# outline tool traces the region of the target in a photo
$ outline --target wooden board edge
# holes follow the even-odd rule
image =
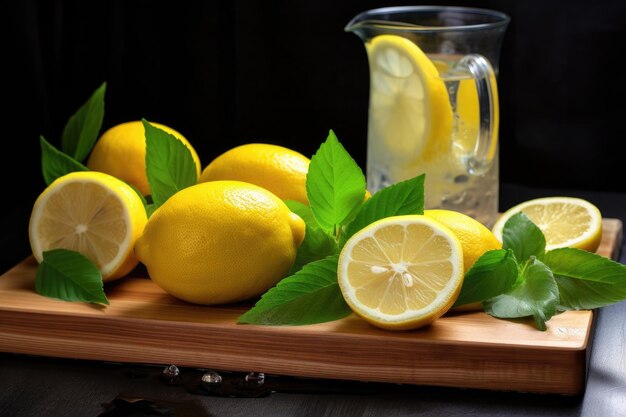
[[[504,347],[488,354],[482,345],[407,344],[398,339],[370,345],[357,338],[344,342],[341,349],[333,348],[332,338],[321,340],[314,334],[278,334],[273,338],[255,338],[253,332],[246,340],[235,330],[226,328],[221,331],[199,332],[196,325],[183,326],[173,323],[156,327],[148,320],[119,320],[114,322],[92,319],[82,325],[81,340],[73,340],[65,322],[44,314],[35,318],[30,314],[16,312],[0,323],[0,350],[15,353],[22,353],[43,356],[92,360],[184,366],[246,372],[254,371],[289,376],[422,385],[575,395],[584,389],[587,349],[551,350],[518,346]],[[121,344],[115,337],[121,333],[128,336]],[[42,321],[48,330],[45,334],[39,331]],[[182,345],[178,343],[178,337],[188,341],[195,336],[193,340]],[[39,324],[32,325],[34,318]]]

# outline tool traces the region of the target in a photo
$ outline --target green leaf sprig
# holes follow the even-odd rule
[[[547,330],[546,322],[557,313],[568,310],[586,310],[605,306],[626,299],[626,266],[594,253],[574,248],[563,248],[545,251],[546,242],[543,233],[525,214],[520,212],[509,219],[503,228],[503,249],[487,252],[481,256],[470,270],[466,272],[464,284],[455,306],[481,302],[486,313],[499,318],[513,318],[532,317],[538,329]]]
[[[62,150],[78,161],[83,162],[91,151],[99,135],[102,126],[104,115],[104,98],[106,90],[106,82],[103,82],[93,93],[89,99],[71,116],[66,124],[62,134]]]
[[[334,320],[348,316],[352,311],[345,302],[339,288],[336,273],[337,273],[338,255],[335,254],[320,260],[310,262],[293,275],[280,281],[277,285],[264,294],[256,304],[254,308],[243,314],[237,322],[241,323],[276,325],[300,325],[311,324]]]
[[[71,172],[89,170],[86,166],[82,164],[92,149],[99,135],[102,125],[104,114],[104,99],[107,83],[103,82],[68,120],[63,130],[60,150],[52,145],[41,134],[40,138],[42,171],[45,183],[49,185],[56,179]]]
[[[364,174],[340,143],[331,129],[326,140],[312,157],[306,180],[306,189],[311,209],[317,223],[322,230],[333,235],[338,242],[342,226],[346,225],[353,219],[364,199],[366,187]]]
[[[289,275],[262,296],[256,305],[238,319],[238,323],[273,325],[297,325],[318,323],[340,319],[352,312],[344,300],[337,281],[337,266],[338,256],[344,244],[351,235],[371,223],[383,218],[396,215],[423,214],[424,190],[424,175],[389,186],[366,200],[366,187],[364,174],[354,160],[340,143],[334,132],[330,130],[328,137],[311,159],[306,184],[309,206],[293,201],[286,201],[287,206],[305,221],[306,227],[305,237],[297,253],[296,260]]]
[[[40,135],[42,175],[47,186],[56,179],[71,172],[90,170],[82,163],[92,150],[99,136],[104,116],[106,81],[93,92],[89,98],[67,121],[62,134],[61,149],[57,149]],[[174,193],[197,182],[196,167],[189,149],[173,136],[142,119],[146,133],[146,173],[152,190],[151,203],[145,198],[137,188],[129,184],[140,197],[149,216]],[[36,293],[49,297],[69,301],[78,301],[102,304],[109,304],[103,289],[102,276],[95,264],[78,252],[64,249],[43,252],[43,260],[36,270]]]
[[[146,174],[151,190],[151,198],[156,207],[160,206],[171,196],[181,190],[197,183],[198,178],[195,163],[189,149],[173,135],[151,124],[147,120],[141,119],[145,130],[146,146]]]
[[[78,301],[102,304],[110,304],[103,290],[102,276],[99,270],[89,259],[77,252],[64,249],[56,249],[43,252],[43,260],[39,265],[36,271],[35,284],[35,292],[48,297],[68,301]]]

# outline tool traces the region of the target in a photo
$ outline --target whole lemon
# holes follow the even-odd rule
[[[94,146],[87,162],[87,167],[92,170],[107,173],[125,181],[137,187],[143,195],[150,195],[150,189],[146,175],[146,165],[145,161],[146,151],[145,130],[141,121],[130,121],[113,126],[103,133]],[[195,150],[185,137],[175,130],[162,124],[150,122],[150,124],[174,136],[188,147],[191,153],[199,176],[201,171],[201,163]]]
[[[212,181],[191,186],[176,193],[154,212],[146,225],[144,232],[135,245],[135,252],[139,259],[147,268],[150,278],[169,294],[189,302],[208,305],[231,303],[245,300],[261,295],[286,275],[295,260],[296,252],[304,237],[306,223],[299,217],[290,211],[283,201],[264,188],[248,183],[236,181]]]
[[[250,143],[235,147],[218,156],[205,167],[198,182],[221,180],[234,180],[252,183],[267,189],[283,200],[294,200],[308,205],[308,199],[306,193],[306,180],[310,159],[296,151],[277,145],[262,143]]]
[[[423,210],[425,215],[443,224],[452,230],[461,243],[463,249],[464,269],[467,272],[481,255],[490,250],[501,249],[502,246],[500,242],[490,230],[480,222],[469,216],[457,211],[440,209],[434,209],[432,210]]]

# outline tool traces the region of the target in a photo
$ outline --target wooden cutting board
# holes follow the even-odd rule
[[[111,305],[105,307],[53,300],[34,293],[34,277],[37,264],[31,256],[0,276],[0,351],[55,357],[148,364],[188,366],[220,370],[265,372],[270,374],[377,382],[474,388],[495,390],[552,393],[575,395],[584,391],[594,316],[592,311],[566,312],[551,318],[546,332],[537,331],[530,320],[499,320],[484,313],[448,314],[426,328],[407,332],[392,332],[374,328],[355,315],[336,321],[316,325],[275,327],[236,324],[236,320],[250,305],[208,307],[189,304],[169,296],[138,270],[123,280],[108,284],[105,289]],[[617,260],[622,239],[622,222],[617,219],[604,219],[600,254]]]

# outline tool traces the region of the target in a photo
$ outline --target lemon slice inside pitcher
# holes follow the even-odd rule
[[[458,82],[456,89],[456,119],[457,126],[454,137],[454,144],[455,152],[462,158],[475,155],[477,143],[480,131],[480,103],[476,80],[475,80],[469,70],[460,71],[456,69],[450,72],[457,74]],[[493,110],[491,135],[496,135],[490,139],[490,145],[486,157],[490,160],[494,157],[497,150],[499,123],[499,104],[497,83],[494,72],[490,72],[489,76],[490,90],[492,102],[489,107]]]
[[[417,159],[424,161],[431,160],[442,152],[447,152],[450,146],[453,116],[445,84],[440,78],[436,66],[417,45],[405,38],[394,35],[381,35],[374,38],[366,45],[370,66],[370,133],[381,139],[378,143],[384,143],[386,147],[385,152],[393,153],[394,157]]]

